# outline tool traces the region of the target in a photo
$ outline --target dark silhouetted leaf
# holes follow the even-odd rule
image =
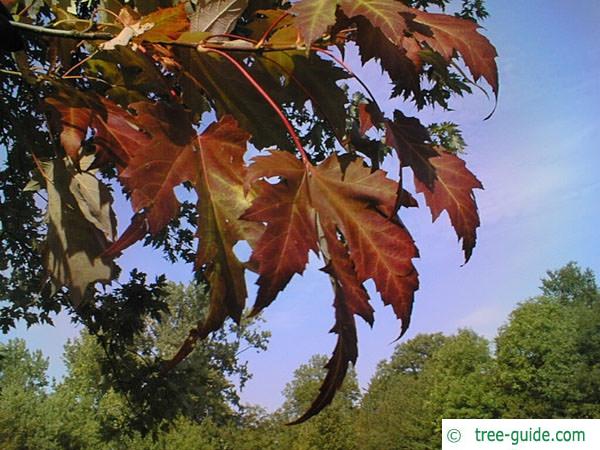
[[[458,238],[462,239],[465,256],[465,262],[469,260],[476,243],[476,230],[480,223],[473,190],[477,188],[483,189],[481,182],[467,169],[464,161],[455,155],[438,149],[437,156],[429,160],[436,172],[436,177],[431,188],[415,177],[415,185],[418,192],[422,192],[431,211],[434,222],[445,209],[448,213],[451,223],[457,234]]]

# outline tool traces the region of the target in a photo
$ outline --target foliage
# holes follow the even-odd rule
[[[227,415],[203,415],[181,408],[176,415],[155,416],[151,433],[143,434],[132,429],[130,417],[138,409],[120,393],[104,384],[101,366],[105,356],[98,341],[87,335],[68,345],[65,351],[67,375],[63,381],[48,388],[45,372],[47,363],[38,352],[28,352],[22,340],[0,345],[0,443],[1,448],[78,449],[157,449],[206,450],[351,449],[429,450],[440,447],[441,417],[476,418],[559,417],[580,418],[600,418],[600,392],[596,383],[600,347],[595,339],[586,341],[600,326],[597,304],[590,305],[576,292],[586,292],[595,277],[573,263],[551,273],[542,282],[553,281],[558,296],[546,295],[520,304],[497,336],[497,351],[493,355],[486,339],[468,330],[462,330],[453,335],[422,334],[399,344],[389,360],[381,362],[364,395],[360,395],[353,370],[330,406],[318,416],[296,427],[283,425],[305,411],[318,390],[324,371],[325,356],[316,356],[298,368],[284,390],[284,404],[271,415],[256,407],[230,408]],[[199,375],[182,378],[172,395],[186,396],[201,410],[203,405],[229,403],[198,370],[211,362],[193,355],[186,364],[194,364]],[[181,331],[180,322],[171,318],[193,315],[181,312],[165,316],[153,344],[164,351],[175,351]],[[225,373],[215,368],[212,379],[220,379]],[[182,287],[173,287],[173,292],[180,296]],[[239,354],[229,353],[229,359],[237,359]],[[195,397],[199,385],[203,396]],[[564,294],[569,294],[570,301],[564,302]]]
[[[356,449],[356,432],[354,424],[358,408],[358,401],[360,397],[356,374],[351,370],[338,394],[330,406],[321,414],[310,421],[290,430],[287,444],[283,447],[295,450],[349,450]],[[298,417],[308,409],[319,388],[324,375],[324,367],[327,361],[326,357],[322,355],[315,355],[307,363],[302,365],[295,371],[293,380],[287,384],[284,390],[285,401],[281,409],[282,418],[287,421]]]
[[[496,51],[474,21],[487,15],[482,1],[465,0],[456,16],[426,11],[429,6],[445,9],[449,1],[338,0],[262,1],[170,1],[128,2],[124,7],[114,0],[17,2],[12,30],[22,32],[26,48],[11,58],[3,53],[2,89],[10,104],[2,108],[4,145],[8,151],[2,202],[9,206],[26,191],[41,195],[37,204],[29,193],[20,221],[32,230],[28,238],[8,236],[2,297],[10,301],[4,321],[5,330],[20,316],[36,322],[30,307],[41,307],[40,321],[65,304],[98,332],[113,325],[113,305],[95,291],[96,283],[109,284],[119,277],[115,258],[140,239],[164,250],[168,259],[193,262],[197,278],[210,284],[210,307],[201,324],[194,326],[178,351],[160,372],[147,370],[148,386],[178,365],[193,350],[195,343],[220,329],[228,317],[240,323],[247,298],[245,270],[257,271],[259,290],[253,310],[254,315],[273,302],[294,275],[304,272],[310,250],[321,255],[334,289],[335,326],[339,338],[318,396],[300,421],[306,420],[331,402],[357,352],[355,314],[372,323],[372,309],[363,283],[372,278],[385,304],[391,305],[406,332],[419,279],[412,261],[419,253],[400,216],[401,208],[418,205],[402,183],[402,167],[410,167],[415,176],[415,191],[424,195],[434,221],[446,210],[468,260],[473,252],[479,220],[473,192],[483,186],[455,153],[463,147],[459,132],[448,126],[436,137],[416,118],[406,116],[398,109],[387,118],[362,80],[358,80],[368,97],[359,102],[357,116],[348,113],[355,94],[340,84],[355,74],[342,59],[347,45],[357,45],[363,65],[374,60],[392,79],[391,97],[398,97],[398,107],[438,105],[446,109],[451,95],[469,93],[473,84],[482,79],[498,94]],[[134,209],[130,226],[118,237],[112,202],[118,184]],[[401,170],[395,180],[378,168],[386,155],[397,155]],[[14,117],[32,115],[33,138]],[[248,262],[242,262],[238,244],[245,241],[253,251]],[[35,292],[33,283],[44,286],[31,303],[22,299],[23,292]],[[174,192],[181,184],[190,191],[182,204]],[[134,328],[140,325],[135,316],[120,308]],[[2,217],[2,233],[12,231],[7,217]],[[142,287],[151,297],[158,286]],[[134,276],[127,284],[140,287],[140,280]],[[46,211],[42,224],[38,208],[43,205]],[[456,62],[461,58],[472,80]],[[270,150],[256,157],[255,150]]]
[[[359,422],[361,448],[370,449],[384,448],[395,449],[424,449],[439,448],[442,418],[491,418],[497,415],[493,409],[496,392],[493,388],[492,360],[487,341],[469,330],[462,330],[450,337],[437,334],[420,335],[398,346],[390,360],[380,365],[363,400]]]
[[[104,328],[99,333],[99,344],[96,348],[94,357],[87,358],[97,365],[95,379],[89,384],[100,388],[99,395],[112,389],[125,396],[132,411],[127,419],[131,427],[143,432],[153,428],[162,420],[170,420],[180,415],[199,421],[210,416],[216,423],[223,423],[239,405],[237,390],[230,380],[233,376],[242,388],[250,377],[246,364],[237,358],[241,352],[252,350],[265,350],[270,333],[257,329],[255,320],[246,320],[240,325],[231,323],[204,341],[188,359],[172,370],[166,379],[159,374],[163,362],[177,352],[178,347],[190,328],[203,321],[208,313],[208,297],[202,287],[194,285],[186,286],[169,284],[161,298],[137,298],[138,307],[161,308],[138,316],[132,303],[137,297],[130,292],[124,292],[102,299],[104,305],[115,303],[114,328]],[[139,328],[134,330],[123,330],[118,319],[124,312],[134,313],[134,317],[141,317]],[[110,323],[106,318],[102,318],[101,324]],[[137,288],[144,293],[141,283]],[[88,327],[94,331],[94,324]]]
[[[243,410],[239,403],[238,386],[243,386],[250,376],[246,364],[239,355],[246,350],[264,350],[269,335],[250,322],[240,326],[232,324],[201,343],[195,353],[172,372],[168,382],[153,380],[151,368],[163,353],[169,355],[175,351],[187,328],[202,318],[208,307],[208,298],[201,287],[169,284],[161,300],[166,310],[155,316],[143,315],[143,325],[130,339],[128,345],[117,348],[110,345],[118,330],[104,329],[100,335],[103,339],[97,339],[85,332],[76,340],[67,344],[65,350],[66,376],[60,383],[53,385],[51,396],[46,393],[47,381],[45,375],[47,364],[38,352],[33,354],[27,352],[23,341],[11,341],[1,348],[3,357],[0,363],[0,383],[2,391],[0,406],[0,429],[8,433],[0,442],[2,449],[13,439],[30,442],[30,430],[38,427],[37,420],[46,422],[40,428],[41,444],[21,444],[15,448],[48,448],[48,442],[56,443],[56,448],[130,448],[132,442],[152,442],[152,434],[201,422],[204,434],[208,435],[208,417],[215,428],[238,420]],[[128,295],[124,299],[130,300],[133,296]]]
[[[511,314],[510,322],[500,330],[496,341],[497,351],[498,376],[504,396],[504,414],[508,417],[565,417],[582,418],[597,417],[599,413],[600,387],[597,381],[600,342],[597,334],[600,329],[600,296],[593,273],[588,269],[583,271],[573,262],[556,271],[549,271],[542,283],[543,296],[526,301]]]
[[[367,391],[363,398],[358,419],[358,437],[359,447],[368,450],[385,449],[429,449],[432,427],[425,400],[427,398],[429,386],[425,383],[421,375],[427,364],[434,355],[449,338],[439,333],[434,334],[420,334],[409,340],[398,345],[390,359],[380,363],[375,374],[371,380]]]
[[[423,449],[440,448],[441,418],[598,418],[600,401],[598,386],[598,333],[600,325],[598,310],[598,294],[593,273],[589,270],[582,270],[573,262],[556,271],[550,271],[542,283],[543,296],[523,302],[511,313],[508,323],[498,331],[495,354],[491,353],[488,341],[470,331],[463,330],[452,336],[437,334],[421,335],[399,344],[390,360],[381,362],[362,401],[358,421],[358,438],[360,449]],[[596,298],[592,305],[590,298]]]

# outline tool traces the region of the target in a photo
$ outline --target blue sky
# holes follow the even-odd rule
[[[451,333],[462,327],[469,327],[490,338],[518,302],[534,295],[546,270],[557,268],[572,260],[600,274],[600,182],[596,173],[600,165],[600,50],[600,3],[596,0],[488,0],[490,18],[484,22],[485,33],[498,48],[501,86],[498,108],[491,120],[483,121],[493,106],[481,93],[452,102],[455,112],[426,111],[420,115],[423,121],[450,120],[460,123],[469,146],[465,161],[486,187],[477,196],[482,222],[477,246],[470,262],[464,267],[460,246],[445,214],[433,225],[426,208],[405,213],[404,219],[420,249],[421,258],[415,262],[420,273],[421,287],[417,294],[411,327],[406,339],[418,333],[440,331]],[[328,279],[317,269],[322,265],[314,259],[303,277],[295,277],[286,291],[264,314],[265,325],[272,333],[269,351],[259,354],[247,354],[254,377],[242,394],[242,400],[272,409],[280,405],[283,386],[291,379],[294,369],[315,353],[331,353],[336,337],[327,333],[333,323],[332,299]],[[390,310],[374,295],[376,321],[373,329],[361,324],[359,328],[360,353],[357,369],[362,387],[366,388],[378,362],[392,353],[400,327]],[[26,332],[23,328],[0,338],[27,337],[31,348],[40,348],[51,357],[51,373],[58,376],[62,371],[60,356],[65,339],[78,334],[67,318],[60,316],[55,327],[34,327]],[[408,114],[415,114],[410,108],[386,99],[386,82],[372,66],[358,71],[376,89],[375,94],[386,109],[401,108]],[[171,267],[163,263],[159,255],[143,250],[144,259],[176,281],[189,280],[191,268]],[[122,257],[120,262],[125,268],[137,265],[142,258],[138,254]]]

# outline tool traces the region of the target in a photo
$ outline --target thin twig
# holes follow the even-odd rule
[[[100,78],[92,76],[90,76],[86,74],[87,75],[72,75],[60,77],[63,79],[77,79],[90,80],[94,81],[101,82],[109,86],[114,86],[114,85]]]
[[[327,55],[348,72],[352,77],[356,79],[359,84],[363,87],[372,100],[377,106],[381,110],[375,97],[369,88],[363,80],[355,74],[352,70],[343,60],[339,58],[332,52],[330,50],[315,46],[310,47],[315,51],[323,53]]]
[[[109,9],[98,7],[100,8],[96,8],[96,12],[104,12],[109,14],[116,18],[123,26],[126,26],[120,16],[113,12],[114,11],[107,10]]]
[[[66,77],[76,69],[84,64],[95,56],[98,52],[99,51],[94,51],[69,69],[62,75],[62,79]]]
[[[23,74],[21,72],[4,69],[0,69],[0,73],[9,74],[7,75],[21,76],[22,78]]]
[[[278,67],[282,72],[289,76],[292,81],[300,88],[316,107],[330,124],[334,123],[328,116],[326,112],[322,106],[312,93],[301,82],[292,72],[286,69],[283,65],[267,56],[263,57],[270,62]],[[343,141],[343,138],[340,137],[332,124],[332,128],[336,139],[340,144],[343,148],[347,148]]]
[[[77,30],[60,30],[22,23],[23,22],[10,21],[11,25],[21,30],[43,35],[81,40],[110,40],[115,36],[111,33],[101,32],[81,32]]]
[[[25,6],[21,11],[17,12],[17,16],[20,17],[22,16],[29,11],[30,8],[35,4],[37,0],[33,0],[30,4]]]
[[[31,153],[32,158],[37,168],[42,176],[46,181],[46,182],[50,184],[54,184],[52,180],[48,177],[43,168],[41,162],[34,153]]]
[[[256,45],[256,48],[261,48],[265,41],[269,36],[270,34],[279,23],[288,16],[289,16],[289,13],[285,12],[275,21],[271,24],[263,34],[259,40]]]
[[[237,40],[242,40],[248,42],[255,43],[257,42],[253,39],[238,35],[225,33],[221,33],[223,34],[217,34],[208,36],[205,40],[204,42],[207,42],[215,38],[222,37],[229,38]]]

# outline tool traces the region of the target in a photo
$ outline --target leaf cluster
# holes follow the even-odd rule
[[[372,279],[385,304],[389,304],[406,332],[419,279],[413,261],[419,252],[401,217],[402,208],[419,206],[403,182],[404,167],[414,173],[414,193],[422,193],[435,221],[445,210],[469,260],[480,224],[473,192],[483,186],[456,154],[465,144],[455,127],[446,123],[429,129],[401,111],[411,103],[419,109],[431,104],[447,108],[450,96],[469,92],[475,83],[484,79],[496,96],[499,91],[495,49],[472,19],[486,17],[481,1],[464,1],[459,16],[426,11],[431,6],[445,9],[447,2],[403,2],[392,0],[301,0],[292,4],[268,1],[135,2],[63,0],[16,5],[13,27],[26,37],[26,49],[12,58],[2,55],[14,68],[2,70],[2,88],[13,103],[22,103],[30,91],[29,113],[34,116],[35,142],[16,120],[3,134],[11,165],[5,190],[13,201],[30,173],[29,189],[44,199],[40,203],[28,198],[21,222],[28,222],[34,243],[6,257],[11,277],[27,277],[41,289],[16,279],[5,283],[11,302],[7,327],[14,318],[28,314],[18,297],[24,290],[43,293],[41,320],[67,302],[97,336],[112,335],[105,348],[125,348],[142,325],[141,316],[162,313],[160,302],[148,306],[160,292],[162,280],[148,286],[142,273],[134,272],[128,283],[99,295],[95,285],[113,283],[120,274],[115,258],[139,240],[161,248],[169,260],[192,262],[197,278],[209,284],[210,310],[191,330],[171,360],[157,372],[157,367],[147,367],[148,385],[178,366],[193,350],[197,341],[219,331],[228,317],[241,324],[247,299],[246,270],[257,272],[259,289],[253,315],[270,305],[295,275],[304,272],[310,250],[320,255],[334,291],[336,347],[316,401],[298,421],[305,421],[330,403],[357,355],[356,314],[372,325],[374,313],[363,283]],[[399,105],[391,116],[384,114],[370,90],[343,59],[349,45],[357,45],[362,65],[374,61],[391,78],[390,95]],[[129,227],[118,236],[112,204],[119,186],[133,209]],[[396,157],[401,171],[393,178],[379,168],[384,159]],[[342,84],[355,77],[364,92],[358,96]],[[15,104],[5,110],[8,117],[26,113]],[[238,250],[241,242],[252,249],[247,261]],[[35,222],[40,205],[46,208],[44,221]],[[188,189],[182,200],[175,194],[181,185]]]

